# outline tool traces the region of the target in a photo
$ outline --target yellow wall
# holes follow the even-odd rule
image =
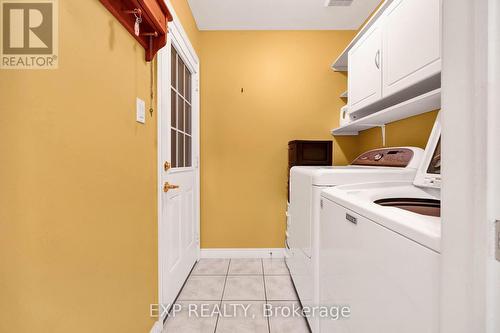
[[[202,32],[201,57],[202,70],[201,81],[201,233],[202,247],[282,247],[284,243],[288,141],[295,139],[333,139],[328,131],[338,122],[338,110],[344,102],[338,97],[346,88],[346,77],[329,69],[333,56],[340,53],[354,35],[353,31],[248,31],[220,32]],[[343,164],[352,158],[353,142],[345,139],[341,148],[335,150],[335,158]]]
[[[433,111],[392,123],[386,125],[386,146],[413,146],[425,149],[426,144],[433,126],[438,111]],[[372,129],[361,132],[357,139],[357,149],[359,153],[382,146],[382,139],[381,130],[377,128]]]
[[[149,65],[144,62],[144,50],[98,1],[60,0],[60,37],[59,70],[0,71],[0,332],[132,332],[149,332],[154,322],[149,316],[149,304],[157,301],[156,143],[156,113],[143,125],[135,122],[135,96],[149,101]]]
[[[59,70],[0,71],[0,332],[149,332],[154,322],[149,316],[149,304],[157,301],[156,109],[152,117],[148,113],[145,126],[135,122],[135,97],[141,97],[149,109],[150,79],[150,64],[144,61],[144,50],[99,1],[59,0]],[[186,0],[174,0],[173,4],[193,44],[197,48],[197,30]]]

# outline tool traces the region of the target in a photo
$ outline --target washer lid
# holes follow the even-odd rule
[[[414,186],[411,182],[382,182],[380,183],[353,184],[324,189],[321,193],[322,197],[335,203],[395,232],[435,251],[440,253],[441,235],[441,218],[433,216],[424,215],[402,209],[391,207],[386,207],[375,203],[374,201],[385,198],[398,197],[440,200],[440,191],[435,189],[431,189]]]
[[[414,181],[414,185],[422,187],[441,188],[441,133],[440,114],[438,114],[432,131],[425,150],[424,155]]]

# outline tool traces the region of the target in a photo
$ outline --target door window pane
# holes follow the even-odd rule
[[[171,56],[172,56],[171,67],[172,78],[171,89],[171,164],[173,168],[192,167],[192,107],[191,103],[192,75],[180,56],[172,45]]]
[[[171,86],[175,88],[177,87],[177,81],[176,83],[177,77],[177,52],[174,50],[176,49],[172,47],[171,52]]]
[[[181,131],[184,131],[184,100],[181,98],[183,97],[178,96],[178,107],[177,105],[178,110],[177,115],[178,113],[178,120],[177,129]]]
[[[177,102],[177,95],[173,89],[171,89],[171,108],[172,110],[176,110],[177,109],[176,104],[177,106],[176,100]],[[172,111],[171,114],[171,127],[177,128],[177,123],[176,121],[177,117],[177,113],[176,111]]]
[[[171,166],[173,167],[177,167],[177,133],[173,128],[171,131]]]
[[[185,166],[184,161],[184,134],[180,133],[178,133],[178,167],[182,167]]]
[[[187,101],[190,102],[191,102],[191,74],[187,68],[186,66],[186,73],[185,77],[186,85],[185,84],[186,88],[185,95]]]
[[[186,167],[190,167],[192,166],[191,155],[192,155],[191,150],[191,137],[186,135],[185,138],[185,165]]]
[[[186,101],[185,106],[184,112],[185,118],[185,131],[187,134],[191,134],[191,107]]]
[[[178,72],[178,84],[177,88],[180,95],[183,96],[184,94],[184,65],[181,59],[178,56]]]

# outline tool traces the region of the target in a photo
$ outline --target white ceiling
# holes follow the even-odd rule
[[[188,0],[199,30],[357,30],[366,19],[382,0],[355,0],[350,7],[325,7],[325,0]]]

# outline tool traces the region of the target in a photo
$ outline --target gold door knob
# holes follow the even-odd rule
[[[171,167],[171,164],[167,161],[165,162],[164,163],[164,171],[168,171]]]
[[[174,185],[170,184],[167,182],[165,182],[164,185],[163,190],[164,192],[168,192],[171,189],[176,189],[180,187],[178,185]]]

